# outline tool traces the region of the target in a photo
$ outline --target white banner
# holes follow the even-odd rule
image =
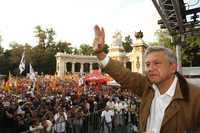
[[[22,57],[19,65],[20,75],[25,69],[25,50],[22,55]]]

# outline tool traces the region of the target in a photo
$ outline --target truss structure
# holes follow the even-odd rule
[[[200,1],[199,3],[200,0],[196,0],[195,8],[191,8],[191,3],[187,3],[188,0],[152,0],[152,1],[158,12],[161,18],[161,20],[158,20],[158,24],[160,24],[161,28],[167,28],[172,37],[178,35],[176,34],[183,35],[189,35],[197,33],[200,35]],[[193,1],[195,0],[191,0]]]

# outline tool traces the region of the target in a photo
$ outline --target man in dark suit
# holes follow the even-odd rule
[[[176,57],[173,52],[169,49],[161,46],[152,46],[148,47],[145,53],[145,66],[146,74],[144,75],[135,72],[131,72],[123,67],[123,65],[116,61],[108,57],[103,51],[105,40],[105,33],[103,28],[99,28],[96,24],[94,28],[95,35],[93,47],[99,60],[101,65],[109,75],[111,75],[117,82],[121,84],[122,88],[128,89],[141,98],[141,102],[139,116],[139,132],[164,133],[181,133],[200,130],[200,87],[191,84],[186,81],[182,75],[177,72],[177,62]]]

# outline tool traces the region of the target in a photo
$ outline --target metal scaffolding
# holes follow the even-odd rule
[[[200,12],[200,0],[196,0],[194,3],[194,0],[152,0],[152,1],[158,12],[161,18],[161,20],[158,20],[158,24],[160,24],[160,27],[161,29],[166,28],[168,29],[169,33],[172,37],[172,40],[175,41],[176,47],[176,51],[178,62],[178,71],[182,72],[181,71],[181,53],[180,55],[181,47],[184,42],[184,38],[191,35],[200,35],[200,16],[199,18]],[[190,2],[192,1],[193,3]]]

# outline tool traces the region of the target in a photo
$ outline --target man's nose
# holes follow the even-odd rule
[[[147,71],[152,71],[156,69],[155,65],[152,63],[151,63],[147,66],[146,70],[147,68]]]

